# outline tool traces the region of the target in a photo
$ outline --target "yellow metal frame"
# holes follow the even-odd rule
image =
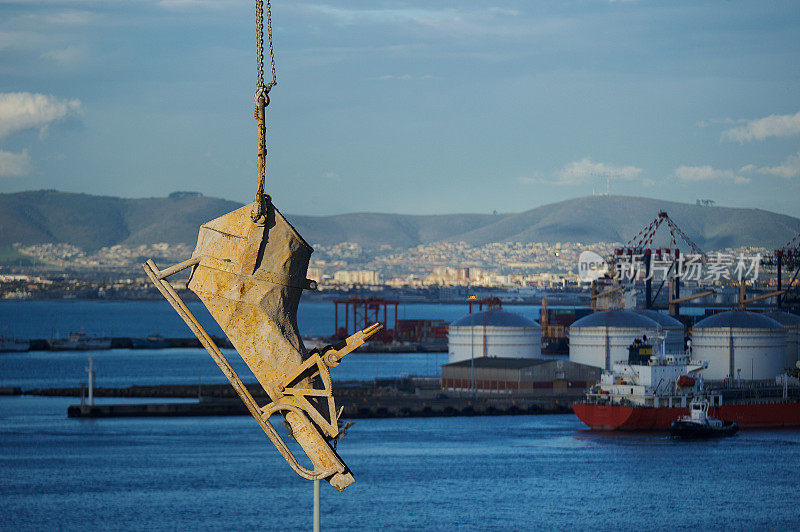
[[[303,415],[302,411],[293,405],[285,404],[278,405],[273,409],[264,412],[258,405],[226,358],[171,285],[167,282],[165,278],[184,269],[194,266],[199,262],[199,258],[195,258],[166,269],[161,272],[152,260],[148,260],[143,266],[144,270],[160,292],[186,323],[219,367],[252,415],[275,446],[296,473],[302,477],[311,480],[323,479],[332,475],[337,471],[331,470],[311,470],[301,465],[269,421],[269,416],[278,411],[293,411],[298,414]]]
[[[270,416],[277,413],[297,416],[304,426],[315,426],[330,438],[338,436],[338,418],[341,411],[336,413],[329,367],[335,367],[345,355],[353,351],[382,328],[378,322],[352,335],[338,345],[325,347],[321,352],[314,352],[289,376],[279,386],[281,397],[263,407],[259,406],[226,358],[174,289],[165,279],[174,274],[200,264],[201,258],[195,257],[160,271],[152,259],[142,265],[151,281],[189,327],[229,381],[251,414],[293,470],[300,476],[309,480],[328,479],[337,473],[346,473],[346,466],[338,459],[331,460],[333,467],[326,469],[309,469],[301,465],[270,422]],[[328,421],[307,399],[311,397],[328,397]],[[324,389],[302,388],[293,387],[301,380],[314,377],[319,375]],[[344,488],[335,485],[339,490]]]

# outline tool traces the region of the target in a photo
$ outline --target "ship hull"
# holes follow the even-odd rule
[[[662,408],[588,404],[580,403],[573,405],[573,410],[579,419],[594,430],[642,431],[668,431],[672,422],[689,413],[689,408]],[[730,404],[709,408],[709,415],[725,421],[736,422],[742,429],[767,428],[785,428],[800,427],[800,402],[796,403],[750,404]]]
[[[673,437],[683,439],[703,439],[732,436],[738,432],[739,428],[735,422],[727,422],[722,426],[718,427],[714,427],[706,423],[700,423],[684,420],[679,420],[672,423],[670,429],[670,433]]]

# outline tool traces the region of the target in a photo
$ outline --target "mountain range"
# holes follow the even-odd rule
[[[438,241],[463,242],[477,246],[495,242],[627,242],[664,210],[691,239],[704,250],[745,246],[778,248],[800,233],[800,219],[759,209],[731,208],[679,203],[649,198],[605,195],[578,198],[541,206],[520,213],[480,214],[416,215],[370,213],[356,213],[325,216],[285,215],[311,244],[331,245],[343,242],[355,242],[368,249],[382,245],[405,248]],[[172,194],[168,197],[134,199],[43,190],[0,194],[0,245],[47,243],[69,243],[89,251],[117,244],[132,246],[161,242],[194,245],[200,224],[241,206],[236,202],[185,192]]]

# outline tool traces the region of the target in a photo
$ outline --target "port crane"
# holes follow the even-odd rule
[[[677,317],[682,303],[714,295],[717,291],[709,290],[682,297],[680,295],[680,276],[677,270],[681,255],[678,245],[680,241],[688,245],[694,255],[700,258],[699,263],[705,263],[709,260],[706,255],[677,225],[665,211],[660,211],[655,219],[643,229],[623,247],[615,249],[612,261],[627,257],[644,256],[646,308],[650,308],[668,280],[668,308],[670,316]],[[746,296],[744,280],[739,283],[740,290],[738,308],[743,311],[747,305],[772,298],[777,298],[779,308],[782,303],[782,297],[795,287],[800,268],[800,233],[785,245],[763,260],[761,264],[777,267],[777,290],[771,292],[750,297]],[[654,295],[652,291],[651,273],[653,260],[670,261],[670,265]],[[664,225],[669,229],[670,246],[663,248],[653,246],[657,230]],[[785,289],[782,285],[782,271],[785,266],[794,271],[794,275]],[[592,295],[593,302],[600,297],[604,297],[622,289],[622,284],[606,292]],[[798,303],[797,295],[786,302]]]
[[[698,257],[700,262],[707,262],[707,256],[702,250],[670,217],[664,210],[658,212],[657,216],[623,246],[615,249],[610,260],[618,285],[608,291],[597,294],[594,288],[592,293],[593,309],[596,305],[595,301],[623,289],[618,273],[617,263],[623,260],[631,260],[635,257],[643,257],[645,272],[645,308],[651,309],[668,279],[668,304],[671,315],[678,316],[681,303],[713,295],[713,290],[682,297],[680,295],[679,265],[681,260],[680,244],[684,244],[690,249],[692,254]],[[670,265],[655,293],[653,295],[652,276],[653,261],[669,262]],[[663,227],[667,229],[669,236],[669,245],[665,247],[658,247],[654,245],[658,230]]]
[[[774,250],[772,254],[766,257],[761,261],[763,265],[776,271],[776,285],[777,291],[771,295],[777,298],[777,305],[779,309],[785,304],[789,306],[798,306],[800,303],[800,294],[798,294],[798,289],[797,280],[800,273],[800,232],[795,237],[790,240],[780,248]],[[783,282],[783,275],[785,269],[789,273],[794,272],[789,282],[784,289]]]
[[[265,190],[266,164],[266,128],[265,113],[270,91],[277,83],[272,40],[270,3],[256,0],[257,60],[258,76],[254,98],[257,127],[257,189],[252,203],[202,224],[192,258],[161,270],[151,259],[143,264],[144,270],[160,292],[194,333],[227,378],[256,421],[294,471],[303,478],[315,481],[315,500],[318,501],[318,480],[325,480],[340,492],[355,481],[351,471],[332,445],[342,433],[341,410],[336,408],[330,370],[340,364],[341,360],[381,330],[380,323],[369,324],[336,344],[308,351],[304,346],[297,325],[297,311],[302,291],[316,289],[316,282],[306,277],[312,248],[279,211]],[[271,401],[263,405],[257,403],[224,355],[168,281],[168,277],[187,269],[191,271],[187,287],[197,295],[213,316],[266,392]],[[303,466],[269,420],[275,414],[282,415],[289,427],[289,432],[311,462],[311,468]],[[264,18],[265,12],[272,80],[264,83]]]

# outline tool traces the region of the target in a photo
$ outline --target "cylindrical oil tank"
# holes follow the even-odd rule
[[[685,351],[685,327],[680,321],[664,313],[650,309],[637,309],[636,313],[651,319],[660,325],[664,336],[664,352],[667,354],[683,354]]]
[[[648,341],[655,341],[661,329],[658,323],[647,317],[628,310],[610,310],[591,314],[574,322],[569,328],[569,357],[570,361],[606,369],[610,369],[615,362],[628,361],[628,348],[636,338],[640,339],[646,336]]]
[[[711,380],[721,380],[731,377],[735,379],[752,380],[773,379],[783,370],[786,346],[786,332],[781,324],[766,316],[747,311],[726,311],[706,318],[696,323],[692,329],[692,358],[699,361],[707,361],[710,366],[702,372],[703,378]]]
[[[449,349],[449,362],[455,362],[482,357],[532,358],[541,358],[541,328],[537,323],[526,318],[519,314],[498,309],[492,309],[470,314],[452,323],[449,327],[448,339]]]
[[[784,364],[785,368],[795,368],[797,363],[800,359],[800,316],[790,313],[782,311],[770,311],[763,314],[784,326],[786,333],[786,348]]]

